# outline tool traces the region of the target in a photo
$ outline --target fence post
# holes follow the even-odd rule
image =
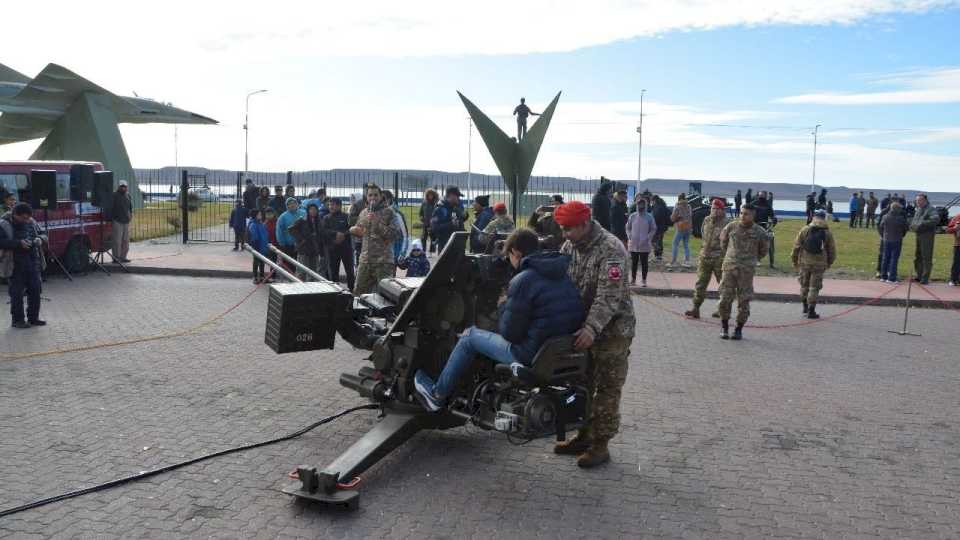
[[[181,220],[182,242],[185,245],[188,241],[189,232],[188,217],[189,213],[188,212],[189,199],[188,197],[189,187],[188,170],[182,170],[180,192]]]
[[[291,185],[293,184],[292,175],[292,171],[287,171],[286,174],[286,183],[287,185]]]
[[[399,180],[400,176],[399,172],[395,171],[393,180],[394,186],[394,195],[398,205],[400,204],[401,197]]]
[[[242,172],[237,170],[237,175],[236,186],[237,188],[235,200],[242,200],[243,196],[243,187]]]

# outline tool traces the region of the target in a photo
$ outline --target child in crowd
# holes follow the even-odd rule
[[[264,214],[264,222],[267,232],[268,244],[276,246],[277,244],[277,238],[276,234],[277,222],[277,213],[271,208],[267,208]],[[267,246],[267,252],[265,255],[273,262],[277,262],[278,256],[271,250]],[[273,282],[273,268],[269,272],[265,277],[264,282],[271,283]]]
[[[405,257],[400,257],[397,264],[398,268],[406,270],[406,277],[424,277],[430,272],[430,263],[423,249],[422,243],[420,239],[414,239],[411,243],[411,250],[409,255]]]
[[[250,211],[251,216],[248,220],[246,233],[247,243],[255,250],[262,255],[267,256],[269,251],[268,246],[268,232],[265,223],[265,213],[255,209]],[[259,259],[253,256],[253,283],[258,284],[264,281],[264,263]]]
[[[247,210],[243,205],[243,200],[237,200],[230,216],[230,225],[234,232],[234,246],[233,251],[239,250],[244,241],[244,234],[247,227]]]

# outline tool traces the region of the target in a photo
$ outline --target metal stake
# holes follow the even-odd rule
[[[911,277],[908,281],[908,287],[905,311],[904,316],[903,328],[902,331],[888,330],[889,333],[894,333],[902,336],[907,335],[920,337],[922,335],[918,333],[907,332],[908,321],[908,317],[910,306],[911,291],[912,287],[913,278]]]

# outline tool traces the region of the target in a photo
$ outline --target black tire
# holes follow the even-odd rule
[[[64,253],[62,260],[64,265],[70,273],[84,273],[88,270],[90,255],[90,246],[88,240],[84,237],[76,236],[70,240]]]

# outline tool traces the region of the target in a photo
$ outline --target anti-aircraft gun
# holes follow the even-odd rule
[[[467,232],[458,232],[451,238],[426,278],[396,278],[381,280],[375,292],[355,297],[330,281],[271,285],[265,341],[278,353],[333,348],[336,333],[355,348],[369,350],[368,365],[341,375],[339,383],[380,406],[379,422],[345,452],[325,467],[300,466],[295,474],[298,480],[282,491],[299,498],[350,508],[357,507],[359,493],[354,489],[359,475],[422,429],[450,429],[470,423],[484,429],[500,431],[515,442],[553,436],[560,440],[584,423],[589,400],[585,384],[590,355],[572,348],[572,336],[552,337],[540,348],[530,367],[516,372],[479,356],[469,377],[464,378],[448,401],[448,408],[436,413],[427,412],[415,398],[414,374],[421,369],[436,379],[445,364],[461,332],[471,325],[490,330],[496,330],[498,301],[513,272],[508,263],[500,256],[465,254]]]

